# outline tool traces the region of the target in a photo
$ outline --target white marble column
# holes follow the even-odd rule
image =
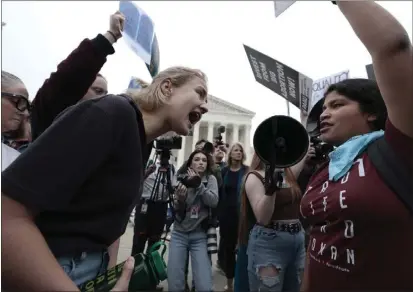
[[[214,129],[214,124],[210,122],[208,122],[208,129],[207,140],[212,143],[213,143],[213,141],[214,133],[213,135]]]
[[[244,126],[245,128],[244,142],[243,143],[246,149],[246,152],[247,154],[250,153],[251,144],[250,139],[251,125],[248,125],[248,124]]]
[[[193,131],[193,137],[192,146],[191,153],[194,149],[195,151],[195,144],[198,142],[199,138],[199,134],[200,122],[199,122],[195,124]]]
[[[187,137],[186,136],[182,136],[182,148],[178,151],[177,158],[177,165],[176,165],[178,168],[184,163],[185,159],[185,153],[186,141]]]
[[[233,131],[232,140],[232,144],[238,142],[242,142],[240,141],[239,140],[239,125],[237,124],[233,124]]]

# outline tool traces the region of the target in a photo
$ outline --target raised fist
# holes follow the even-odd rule
[[[117,11],[116,13],[110,16],[110,19],[109,32],[113,33],[114,36],[118,39],[122,36],[121,32],[122,32],[124,27],[125,17],[121,12]]]

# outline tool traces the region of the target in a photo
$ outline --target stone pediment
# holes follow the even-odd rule
[[[244,108],[240,107],[236,105],[223,100],[209,94],[208,99],[208,108],[211,113],[225,113],[236,114],[245,115],[253,117],[255,116],[255,113]]]

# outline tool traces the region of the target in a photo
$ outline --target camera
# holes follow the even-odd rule
[[[174,137],[166,138],[159,138],[155,140],[156,142],[156,147],[155,145],[156,150],[167,150],[176,149],[178,150],[182,148],[182,137],[180,136],[172,136]]]
[[[214,147],[212,143],[211,142],[207,142],[203,145],[205,146],[201,149],[205,152],[211,155],[214,153]]]
[[[188,188],[198,188],[201,183],[201,178],[198,176],[189,176],[188,174],[185,173],[177,175],[177,181],[181,183],[187,187]]]
[[[310,140],[312,144],[313,142],[313,146],[315,150],[315,157],[312,158],[312,160],[317,161],[321,161],[326,159],[328,155],[328,154],[334,150],[334,147],[326,143],[322,142],[320,138],[318,137],[311,137]]]
[[[219,126],[217,130],[218,131],[218,135],[219,136],[215,137],[215,142],[216,146],[223,146],[224,144],[225,143],[221,140],[223,139],[222,134],[225,133],[225,126]]]

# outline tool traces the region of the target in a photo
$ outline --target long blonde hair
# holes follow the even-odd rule
[[[151,84],[147,85],[142,82],[145,86],[139,89],[128,89],[126,93],[136,102],[141,109],[148,112],[152,112],[156,110],[166,103],[167,98],[162,92],[161,87],[162,83],[166,80],[170,80],[173,86],[179,87],[196,77],[201,79],[207,82],[207,78],[205,74],[201,71],[196,69],[192,69],[185,67],[171,67],[157,74],[152,81]]]
[[[227,159],[227,163],[228,167],[231,167],[232,165],[232,161],[231,154],[233,150],[236,146],[240,147],[241,150],[243,154],[242,160],[241,160],[243,165],[246,159],[246,156],[245,149],[241,143],[239,142],[235,142],[230,148],[228,152]]]
[[[248,220],[247,215],[248,203],[248,199],[245,188],[245,183],[249,173],[254,172],[261,171],[265,169],[265,165],[258,156],[254,151],[254,153],[249,170],[249,172],[245,175],[241,189],[241,201],[240,214],[239,225],[238,242],[243,245],[247,244]],[[285,171],[286,176],[285,177],[286,182],[290,185],[291,193],[293,202],[300,199],[301,195],[301,191],[299,186],[295,177],[290,168],[286,168]]]

